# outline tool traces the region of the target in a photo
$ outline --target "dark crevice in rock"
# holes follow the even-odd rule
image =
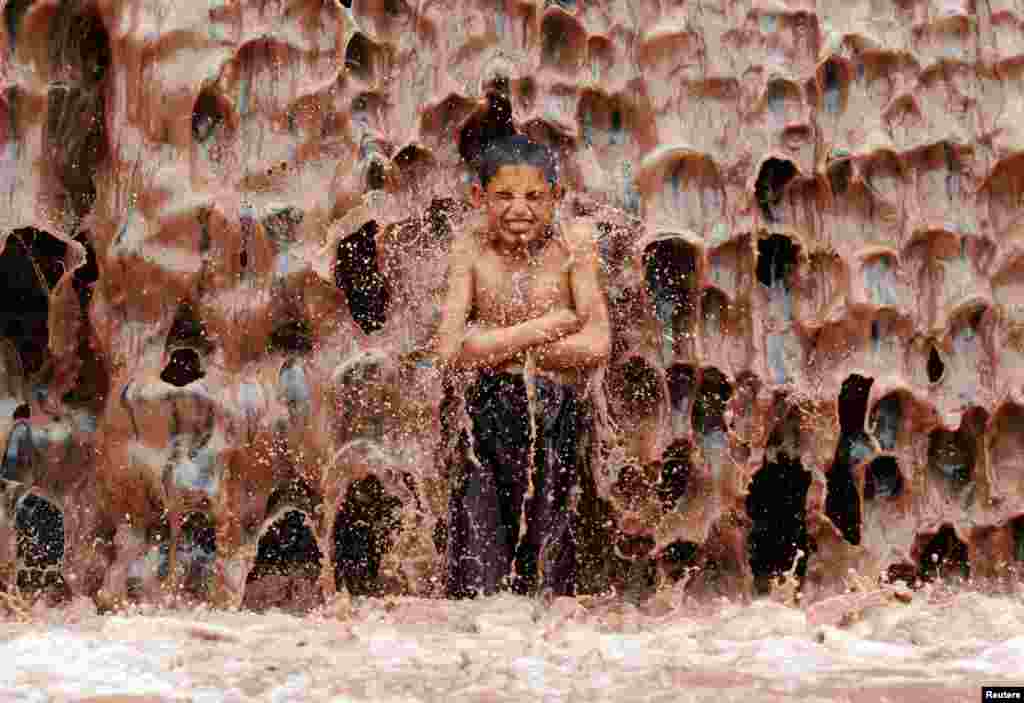
[[[865,470],[864,495],[865,502],[878,498],[898,498],[904,492],[904,481],[897,460],[890,456],[882,456],[873,460]]]
[[[970,575],[970,566],[967,545],[958,538],[952,526],[946,524],[926,544],[921,553],[919,564],[921,580],[928,581],[938,579],[944,580],[955,579],[967,580]]]
[[[62,596],[65,586],[61,568],[64,552],[64,522],[62,512],[48,501],[30,493],[18,502],[15,518],[16,541],[19,564],[17,583],[20,592],[27,593],[50,591]]]
[[[686,495],[691,481],[693,470],[691,455],[691,447],[689,442],[683,441],[674,444],[665,451],[658,490],[658,495],[665,509],[670,510]]]
[[[192,135],[196,143],[205,143],[216,138],[227,122],[225,108],[217,94],[211,87],[207,87],[197,96],[192,113]]]
[[[847,89],[846,88],[846,71],[840,62],[834,59],[830,59],[822,66],[820,78],[824,110],[828,113],[836,114],[845,110]]]
[[[929,382],[933,384],[938,383],[942,380],[944,374],[945,366],[940,355],[934,345],[931,346],[927,362],[926,370]]]
[[[656,412],[662,396],[657,372],[641,358],[634,357],[611,370],[606,380],[609,396],[617,402],[617,409],[624,419],[650,416]]]
[[[765,593],[770,590],[771,580],[792,568],[799,549],[805,553],[798,563],[796,573],[802,579],[806,569],[808,546],[806,523],[806,499],[811,480],[810,473],[804,470],[800,462],[782,454],[776,462],[765,462],[764,466],[753,478],[746,501],[746,511],[753,523],[748,540],[749,558],[757,592]]]
[[[259,541],[255,563],[247,578],[246,601],[251,607],[266,607],[272,605],[297,605],[296,589],[301,587],[300,582],[305,582],[308,588],[314,588],[320,573],[323,556],[312,532],[306,524],[302,513],[298,510],[289,510],[269,527]],[[270,577],[280,577],[285,579],[278,588],[262,593],[252,587],[255,583]]]
[[[160,377],[165,382],[178,387],[183,387],[202,378],[205,374],[203,367],[203,357],[213,349],[204,326],[195,314],[192,305],[185,303],[180,305],[167,337],[166,347],[170,354],[170,358]]]
[[[382,593],[382,586],[378,579],[381,560],[390,548],[400,526],[401,500],[386,493],[380,481],[372,475],[350,485],[343,505],[337,517],[334,530],[335,556],[335,578],[338,589],[345,588],[353,595],[369,595]]]
[[[788,289],[791,276],[795,270],[797,262],[798,248],[789,237],[781,235],[773,235],[758,241],[758,257],[756,269],[756,275],[759,281],[767,287],[771,288],[778,285]]]
[[[373,67],[371,63],[374,49],[365,35],[357,33],[350,40],[346,48],[345,59],[345,66],[347,70],[362,80],[367,80],[371,77]]]
[[[161,381],[179,387],[183,387],[200,379],[205,375],[202,369],[202,364],[198,353],[192,348],[179,348],[172,352],[168,363],[160,374]]]
[[[272,332],[268,344],[268,352],[289,355],[303,355],[311,353],[314,349],[311,326],[304,318],[292,319],[277,326]]]
[[[835,461],[827,476],[826,515],[841,533],[846,541],[854,545],[859,545],[861,538],[860,501],[856,485],[851,472],[851,465],[847,462]]]
[[[839,417],[842,433],[863,432],[867,411],[868,401],[873,379],[864,377],[856,374],[852,374],[843,382],[838,402]]]
[[[698,254],[694,247],[680,240],[661,240],[648,245],[644,252],[645,271],[647,287],[658,309],[664,305],[692,312],[696,304],[696,265]]]
[[[974,438],[962,423],[960,430],[953,432],[937,429],[930,434],[929,439],[928,459],[929,475],[953,492],[959,492],[972,482],[976,458],[976,447]]]
[[[725,413],[726,405],[732,394],[733,388],[723,373],[714,367],[703,370],[700,388],[694,406],[692,420],[693,429],[698,433],[707,435],[716,432],[723,432],[725,428]]]
[[[354,234],[339,242],[337,254],[338,258],[335,270],[336,285],[345,292],[351,316],[365,334],[370,334],[383,328],[386,322],[391,300],[391,293],[387,279],[379,269],[376,242],[378,230],[376,221],[369,221]]]
[[[891,393],[877,402],[872,411],[870,420],[871,432],[883,451],[895,451],[900,434],[903,416],[902,403],[899,394]]]
[[[33,4],[34,0],[7,0],[4,9],[4,24],[12,51],[16,48],[20,27],[21,21],[31,5]]]
[[[759,207],[766,221],[770,223],[779,222],[779,216],[777,210],[783,199],[786,186],[795,177],[797,172],[794,164],[788,161],[773,158],[769,158],[762,165],[755,184],[755,195]]]
[[[699,565],[701,550],[699,544],[692,542],[679,540],[670,544],[662,551],[660,562],[663,572],[672,581],[677,581],[686,575],[687,571]]]
[[[667,381],[673,418],[673,428],[675,432],[685,431],[685,427],[689,422],[689,415],[695,394],[695,382],[696,376],[695,369],[688,365],[673,365],[667,371]]]
[[[919,569],[912,564],[906,563],[892,564],[888,569],[886,575],[886,580],[890,583],[901,581],[909,586],[915,585],[918,575]]]
[[[23,372],[30,376],[40,371],[48,359],[49,332],[48,328],[49,298],[50,292],[64,272],[66,244],[44,232],[30,228],[15,230],[8,236],[5,248],[0,256],[0,297],[4,302],[0,315],[0,336],[8,338],[16,349]]]
[[[50,24],[50,64],[56,72],[48,94],[47,134],[50,163],[66,191],[68,211],[80,218],[90,210],[95,199],[95,175],[107,156],[107,144],[104,83],[112,58],[108,34],[100,17],[78,3],[64,2]]]

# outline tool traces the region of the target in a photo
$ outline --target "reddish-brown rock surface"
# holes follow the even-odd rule
[[[1018,123],[1024,100],[1024,10],[1017,3],[956,1],[584,2],[337,0],[256,1],[6,0],[0,43],[0,243],[3,278],[0,432],[6,439],[0,519],[0,577],[26,586],[62,581],[50,568],[63,555],[63,589],[108,599],[151,596],[177,585],[223,603],[315,602],[337,589],[438,593],[442,584],[447,477],[442,462],[444,393],[430,353],[450,238],[466,219],[467,161],[486,137],[511,125],[557,148],[570,196],[562,210],[597,222],[615,325],[615,357],[591,385],[608,412],[581,499],[583,589],[646,587],[700,566],[689,588],[750,591],[806,553],[804,592],[814,597],[840,589],[851,568],[863,576],[999,575],[1024,561],[1024,234],[1018,219],[1024,174],[1024,142]]]

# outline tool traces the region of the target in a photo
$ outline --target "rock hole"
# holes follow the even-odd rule
[[[216,556],[216,530],[210,518],[204,514],[193,512],[186,515],[183,520],[176,554],[179,582],[183,592],[198,600],[203,601],[209,597]]]
[[[913,585],[917,582],[918,570],[913,564],[903,563],[891,565],[888,569],[886,575],[886,581],[890,583],[902,582],[909,586]]]
[[[201,92],[195,102],[192,114],[192,132],[195,143],[204,143],[214,137],[227,120],[220,101],[214,91],[208,87]]]
[[[873,384],[873,379],[864,377],[857,374],[851,374],[842,384],[838,405],[840,425],[843,433],[863,432],[870,390]]]
[[[303,418],[307,417],[311,407],[312,393],[308,382],[304,365],[300,359],[290,358],[283,364],[279,375],[278,386],[279,396],[285,403],[293,419]]]
[[[955,493],[960,491],[972,482],[976,456],[975,443],[971,432],[953,432],[937,429],[932,432],[929,437],[928,463],[930,475]],[[962,423],[961,430],[965,429]]]
[[[845,108],[846,100],[846,70],[836,59],[829,59],[823,66],[821,74],[821,86],[825,111],[834,114],[841,112]]]
[[[902,405],[899,395],[893,393],[886,396],[877,402],[871,413],[871,431],[883,452],[895,450],[902,423]]]
[[[755,185],[755,196],[759,207],[766,221],[770,223],[775,223],[779,221],[778,209],[784,197],[785,188],[795,176],[797,172],[795,166],[791,162],[774,158],[770,158],[765,161],[761,167]]]
[[[315,605],[319,593],[318,582],[322,561],[322,555],[311,529],[307,526],[302,511],[290,510],[272,524],[259,541],[255,563],[247,578],[244,606],[253,609],[260,609],[276,606],[300,610]]]
[[[337,254],[338,258],[335,270],[336,285],[345,292],[351,316],[365,334],[370,334],[383,328],[386,323],[391,297],[388,281],[379,269],[376,242],[378,227],[376,221],[370,220],[354,234],[339,242]]]
[[[677,434],[683,434],[687,432],[689,422],[690,406],[693,399],[695,388],[695,371],[692,366],[676,364],[670,367],[667,373],[667,379],[673,422],[673,431]]]
[[[853,545],[860,544],[861,534],[860,501],[856,485],[854,481],[849,463],[837,459],[833,464],[827,475],[827,491],[825,509],[826,515],[841,533],[846,541]]]
[[[347,70],[363,81],[368,81],[372,76],[372,60],[373,48],[369,41],[364,35],[357,33],[350,40],[345,52],[345,66]]]
[[[648,245],[644,251],[645,273],[646,284],[654,305],[654,311],[668,337],[674,341],[677,326],[681,326],[683,335],[692,334],[691,327],[696,310],[697,262],[697,253],[694,247],[680,240],[661,240]]]
[[[33,494],[27,494],[18,504],[15,516],[15,526],[18,562],[17,587],[23,593],[36,594],[43,592],[60,598],[63,594],[66,585],[61,570],[64,552],[64,524],[62,512],[48,501]]]
[[[459,153],[466,163],[475,168],[479,157],[488,144],[497,139],[516,134],[512,121],[511,103],[505,95],[491,92],[488,96],[488,108],[484,113],[475,115],[469,119],[459,135]]]
[[[32,477],[32,471],[35,459],[35,448],[32,435],[32,427],[27,421],[16,421],[7,439],[0,478],[5,480],[25,482],[30,481]]]
[[[160,378],[166,383],[179,387],[183,387],[202,378],[204,374],[199,354],[192,348],[181,348],[173,351],[170,360],[161,373]]]
[[[703,370],[700,388],[694,405],[692,421],[693,429],[698,433],[707,435],[717,432],[724,432],[725,428],[724,416],[727,403],[732,394],[732,387],[723,373],[714,367]]]
[[[204,324],[198,318],[191,304],[187,303],[182,303],[177,310],[176,315],[168,334],[166,344],[167,348],[172,349],[177,346],[189,346],[206,353],[212,350],[212,346]]]
[[[927,367],[929,383],[936,384],[942,381],[942,376],[946,369],[946,365],[942,362],[942,358],[939,354],[939,350],[933,344],[931,349],[928,353],[928,363]]]
[[[66,195],[69,212],[79,218],[90,210],[95,199],[94,176],[107,155],[104,80],[111,62],[111,53],[109,37],[99,16],[77,3],[65,2],[60,7],[50,26],[49,46],[51,66],[55,72],[48,96],[47,133],[50,164],[58,175]]]
[[[959,539],[951,525],[946,524],[927,543],[921,554],[920,563],[920,578],[925,581],[929,581],[937,579],[948,580],[961,580],[966,581],[970,575],[969,553],[966,544]]]
[[[701,303],[702,323],[704,338],[708,340],[723,338],[728,324],[729,302],[726,296],[721,292],[713,288],[708,288],[703,293]]]
[[[698,565],[700,554],[700,545],[693,542],[680,540],[669,544],[662,552],[660,561],[664,572],[671,581],[677,581],[685,576],[687,571]]]
[[[638,357],[634,357],[614,368],[608,376],[608,383],[611,396],[620,401],[620,413],[628,418],[649,417],[656,413],[662,398],[659,380],[657,372],[642,359]]]
[[[541,31],[542,39],[542,47],[541,56],[544,63],[554,66],[565,72],[574,73],[579,67],[586,51],[586,32],[570,17],[558,12],[553,12],[546,15],[542,21]]]
[[[314,348],[311,329],[308,322],[304,319],[292,319],[277,326],[272,332],[268,344],[268,353],[278,353],[288,355],[304,355],[312,352]]]
[[[350,485],[335,524],[334,533],[335,555],[335,581],[338,589],[345,588],[353,595],[378,595],[383,592],[378,579],[381,560],[390,548],[401,523],[401,500],[386,493],[380,481],[372,475]]]
[[[10,233],[0,259],[0,295],[5,304],[0,312],[0,336],[8,338],[16,349],[23,372],[31,376],[42,370],[47,359],[49,338],[48,319],[49,294],[64,272],[66,244],[44,232],[26,227]]]
[[[810,473],[804,470],[799,460],[794,460],[783,454],[776,462],[766,461],[763,467],[753,478],[746,501],[746,510],[753,523],[749,536],[748,548],[750,564],[754,577],[756,591],[763,594],[770,591],[772,579],[792,568],[799,549],[804,552],[797,566],[796,575],[802,578],[806,570],[808,543],[806,524],[806,498],[811,479]]]
[[[687,493],[690,484],[693,471],[690,452],[691,448],[689,442],[684,441],[673,444],[666,450],[662,466],[661,474],[657,490],[660,500],[666,510],[672,510]]]
[[[756,269],[756,275],[759,281],[767,287],[772,288],[780,286],[788,290],[790,276],[796,269],[798,249],[791,239],[782,235],[773,235],[758,241],[758,257]]]
[[[367,169],[366,184],[366,188],[367,192],[378,190],[384,190],[387,183],[385,172],[385,167],[382,161],[378,159],[373,159]]]
[[[201,353],[206,355],[212,348],[204,326],[197,318],[191,305],[183,302],[179,307],[167,337],[166,347],[170,354],[170,358],[160,377],[165,382],[178,387],[183,387],[204,377]]]
[[[613,494],[619,498],[628,510],[633,510],[647,498],[650,488],[649,483],[641,468],[631,464],[627,464],[619,468],[618,477],[613,487]]]
[[[864,497],[866,501],[878,498],[897,498],[902,495],[904,488],[904,482],[897,460],[890,456],[882,456],[875,459],[870,463],[865,472]]]
[[[4,21],[12,52],[15,50],[19,32],[21,21],[28,9],[33,4],[34,0],[8,0],[4,8]]]
[[[830,163],[828,167],[828,176],[831,190],[834,195],[842,195],[848,190],[852,176],[852,162],[848,159],[840,159]]]
[[[1020,517],[1013,521],[1011,526],[1013,543],[1013,558],[1018,562],[1024,562],[1024,517]]]

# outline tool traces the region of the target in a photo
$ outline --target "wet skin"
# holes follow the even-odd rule
[[[575,380],[584,370],[605,362],[611,349],[609,315],[600,281],[594,229],[589,223],[577,221],[563,224],[555,221],[556,204],[562,193],[559,186],[548,183],[540,169],[528,165],[502,166],[485,188],[474,186],[473,201],[485,216],[486,228],[458,235],[449,257],[448,288],[439,332],[438,353],[444,366],[516,371],[529,360],[541,372],[564,381]]]

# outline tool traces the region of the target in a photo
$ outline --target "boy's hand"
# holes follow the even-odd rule
[[[551,311],[538,319],[544,324],[543,328],[551,341],[569,335],[579,332],[582,327],[582,323],[578,315],[573,310],[566,308],[562,308]]]

